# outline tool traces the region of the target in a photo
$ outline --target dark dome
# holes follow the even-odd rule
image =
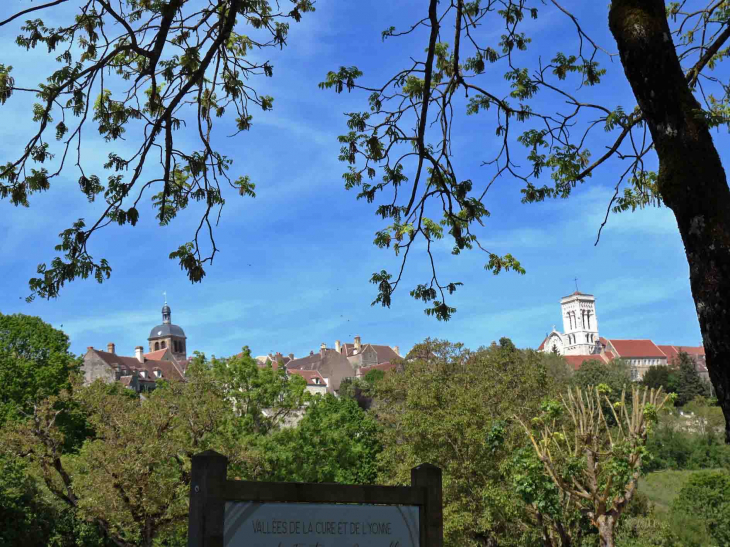
[[[150,333],[148,340],[152,340],[158,338],[162,338],[170,336],[174,336],[184,338],[186,338],[185,334],[182,328],[176,325],[170,324],[162,324],[153,328]]]
[[[162,313],[165,314],[169,314],[171,313],[171,309],[170,308],[167,304],[165,304],[162,309]]]

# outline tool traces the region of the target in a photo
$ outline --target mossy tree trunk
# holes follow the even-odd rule
[[[691,288],[701,328],[709,373],[726,420],[726,442],[730,442],[730,295],[730,191],[720,157],[711,137],[707,123],[696,114],[702,108],[693,95],[690,85],[691,78],[683,73],[670,32],[663,0],[613,0],[609,14],[610,29],[617,43],[624,70],[652,136],[659,160],[658,188],[665,203],[674,213],[684,245],[689,266]]]

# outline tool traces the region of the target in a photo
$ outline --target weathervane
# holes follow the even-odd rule
[[[576,288],[576,292],[579,292],[577,281],[577,277],[575,278],[574,279]]]

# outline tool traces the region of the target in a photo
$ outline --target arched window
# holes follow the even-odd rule
[[[166,349],[166,342],[163,340],[161,343],[161,349]]]
[[[159,342],[155,342],[154,347],[155,351],[159,350],[160,349],[159,344]]]

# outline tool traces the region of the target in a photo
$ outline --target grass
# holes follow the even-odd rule
[[[650,473],[639,482],[639,490],[648,497],[650,502],[654,505],[657,513],[668,512],[674,499],[675,499],[684,485],[691,476],[699,471],[689,470],[664,470]]]

